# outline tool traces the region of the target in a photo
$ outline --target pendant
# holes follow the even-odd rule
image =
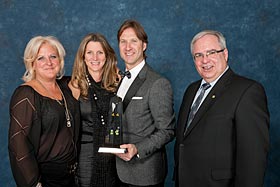
[[[67,120],[67,127],[70,128],[71,127],[71,123],[70,120]]]

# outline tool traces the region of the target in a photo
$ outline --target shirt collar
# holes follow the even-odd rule
[[[133,78],[136,77],[144,66],[145,64],[145,59],[142,59],[144,60],[130,70],[128,71],[131,73],[131,77]]]
[[[221,77],[229,68],[228,64],[226,68],[224,71],[219,77],[214,80],[215,81],[210,82],[211,88],[212,88]],[[203,79],[202,78],[201,85],[207,82]]]

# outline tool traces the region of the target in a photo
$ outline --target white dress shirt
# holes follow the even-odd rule
[[[141,70],[144,66],[145,64],[145,60],[144,60],[136,66],[130,70],[128,71],[131,73],[131,77],[129,80],[127,76],[124,77],[119,88],[117,92],[117,95],[122,98],[123,101],[124,99],[124,98],[129,88]]]
[[[209,89],[205,90],[204,96],[203,97],[199,105],[198,110],[199,108],[209,93],[214,86],[224,73],[228,70],[229,66],[227,66],[223,73],[215,80],[211,82],[210,83],[211,87]],[[192,104],[193,106],[194,102],[199,95],[201,91],[202,87],[203,84],[207,82],[203,79],[202,80],[200,86],[200,87],[197,92]]]

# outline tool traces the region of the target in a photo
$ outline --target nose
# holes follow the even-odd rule
[[[125,48],[126,50],[130,50],[131,49],[131,45],[130,42],[127,42]]]
[[[98,56],[98,54],[94,53],[92,55],[93,60],[97,60]]]
[[[204,54],[202,57],[202,61],[203,63],[207,63],[209,60],[209,59],[208,55]]]
[[[52,57],[48,57],[47,59],[46,57],[46,64],[48,65],[52,65]]]

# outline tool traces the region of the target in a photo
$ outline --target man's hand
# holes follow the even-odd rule
[[[136,146],[133,144],[122,144],[124,145],[120,145],[120,148],[126,149],[128,151],[125,153],[120,153],[116,154],[117,156],[125,161],[130,161],[138,152]]]

